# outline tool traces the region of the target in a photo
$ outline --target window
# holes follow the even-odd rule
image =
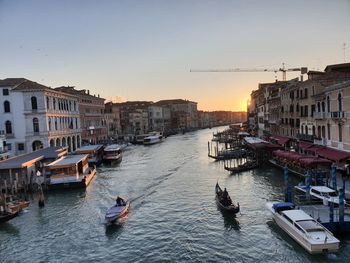
[[[37,104],[37,99],[34,95],[32,98],[31,96],[31,102],[32,110],[37,110],[38,109]]]
[[[48,96],[46,99],[47,109],[51,108],[49,107],[49,103],[50,101]]]
[[[317,105],[318,111],[319,112],[321,112],[321,103],[319,101]]]
[[[304,115],[305,113],[305,117],[308,117],[308,105],[305,105],[305,109],[303,110],[305,110]]]
[[[330,99],[328,95],[327,98],[327,112],[330,112]]]
[[[342,142],[342,125],[340,124],[338,124],[339,134],[339,142]]]
[[[325,130],[325,126],[322,126],[322,138],[325,138],[326,137]]]
[[[10,102],[9,101],[5,101],[4,104],[4,111],[5,113],[9,113],[10,111]]]
[[[24,151],[24,143],[19,143],[17,146],[18,151]]]
[[[12,144],[11,143],[7,143],[6,146],[8,151],[11,151],[12,149]]]
[[[56,110],[56,100],[57,99],[53,98],[53,109]]]
[[[320,137],[321,139],[321,126],[319,126],[317,127],[318,133],[317,135],[319,139]]]
[[[314,125],[312,127],[312,134],[314,137],[316,133],[316,129]]]
[[[308,98],[308,90],[306,87],[304,90],[304,98]]]
[[[340,93],[338,95],[338,111],[341,112],[342,110],[342,97]]]
[[[315,116],[314,115],[315,109],[315,105],[313,105],[315,104],[311,105],[311,117]]]
[[[9,120],[5,122],[5,130],[6,134],[12,134],[12,125],[11,120],[10,122]]]
[[[299,112],[299,104],[297,104],[296,107],[296,112]]]
[[[330,140],[331,134],[330,136],[331,131],[330,127],[331,129],[330,125],[331,126],[328,122],[327,127],[327,131],[328,135],[327,133],[328,137],[328,140]]]
[[[8,96],[9,94],[9,90],[7,89],[3,89],[3,96]]]
[[[75,100],[73,104],[74,110],[75,112],[76,110],[76,104]]]
[[[33,121],[33,131],[36,133],[40,132],[39,131],[39,122],[37,118],[34,118]]]
[[[325,112],[325,102],[323,100],[321,106],[322,104],[322,112]]]

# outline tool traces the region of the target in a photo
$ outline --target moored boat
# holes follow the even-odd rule
[[[226,189],[223,191],[220,187],[218,183],[217,183],[215,187],[215,191],[216,197],[215,196],[216,202],[217,204],[220,209],[224,211],[236,214],[237,213],[240,211],[240,207],[238,202],[237,205],[233,204],[231,199],[227,192],[226,193]]]
[[[106,163],[118,163],[122,161],[122,151],[119,145],[115,144],[111,144],[113,145],[109,145],[104,148],[103,157],[103,162]]]
[[[124,203],[117,204],[108,209],[108,210],[105,216],[105,219],[107,223],[112,223],[123,216],[127,213],[128,213],[130,206],[130,201],[126,200],[128,201],[122,202]]]
[[[3,223],[4,223],[12,219],[17,216],[18,216],[19,212],[12,212],[2,211],[4,212],[0,212],[0,224]]]
[[[311,217],[302,210],[295,209],[294,204],[286,202],[268,202],[266,205],[273,215],[273,218],[279,227],[280,227],[291,237],[310,253],[312,254],[328,252],[335,252],[339,250],[339,240],[335,238],[331,232],[330,232],[318,222]]]
[[[151,135],[144,138],[143,143],[145,145],[150,145],[162,142],[163,140],[163,135],[160,133],[156,133],[156,132]]]
[[[88,154],[88,162],[89,166],[93,167],[94,166],[98,166],[102,163],[103,153],[103,145],[86,145],[88,146],[83,146],[75,151],[75,154]]]
[[[47,167],[49,170],[49,181],[48,185],[49,189],[79,188],[85,188],[90,182],[96,173],[96,167],[89,167],[87,160],[88,155],[71,155],[69,156],[65,156],[47,165]]]

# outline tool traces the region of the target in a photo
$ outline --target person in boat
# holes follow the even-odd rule
[[[118,196],[116,200],[116,205],[119,206],[125,206],[125,202],[126,203],[124,199]]]
[[[222,201],[223,205],[228,206],[226,205],[230,205],[229,202],[230,198],[226,189],[227,188],[225,188],[222,194]]]

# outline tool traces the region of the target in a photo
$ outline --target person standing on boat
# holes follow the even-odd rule
[[[226,206],[228,202],[228,193],[226,189],[226,187],[223,192],[223,204]]]
[[[124,206],[125,204],[125,200],[122,198],[118,196],[116,200],[116,205],[119,206]]]

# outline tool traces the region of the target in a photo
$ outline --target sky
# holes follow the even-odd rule
[[[272,82],[283,79],[281,73],[268,72],[256,73],[212,73],[193,73],[189,69],[265,68],[272,69],[281,67],[284,62],[287,68],[296,67],[305,67],[316,70],[323,70],[329,64],[343,63],[345,50],[345,61],[350,62],[350,0],[296,0],[290,1],[270,0],[211,0],[158,0],[137,1],[131,0],[98,1],[80,0],[0,0],[0,79],[11,77],[23,77],[51,87],[66,85],[74,86],[78,89],[90,90],[90,94],[99,94],[106,99],[155,101],[163,99],[181,98],[198,102],[198,110],[229,110],[236,111],[245,110],[251,91],[258,88],[258,83]],[[288,79],[300,76],[297,72],[287,74]]]

